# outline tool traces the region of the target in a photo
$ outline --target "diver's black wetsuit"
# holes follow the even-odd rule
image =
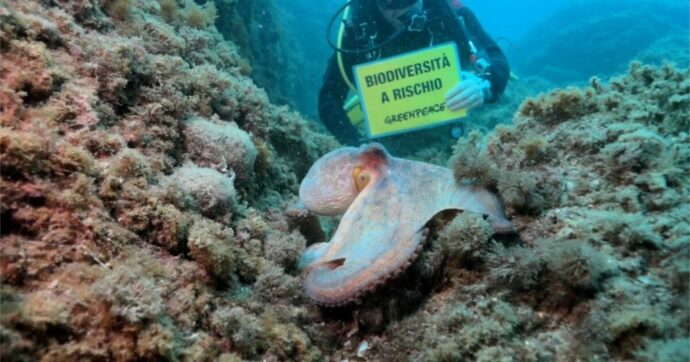
[[[428,18],[425,29],[420,32],[406,32],[379,50],[381,58],[403,53],[454,40],[458,46],[463,70],[471,70],[470,53],[468,42],[453,12],[463,18],[469,37],[480,52],[490,64],[486,71],[477,75],[490,81],[492,98],[485,100],[488,104],[495,102],[505,89],[510,73],[509,65],[506,56],[495,42],[484,30],[473,12],[465,6],[455,9],[451,8],[444,0],[424,0]],[[319,95],[318,106],[319,116],[323,124],[344,144],[355,145],[360,136],[342,108],[349,89],[342,77],[337,61],[335,51],[329,61]],[[351,83],[354,79],[352,69],[354,65],[374,60],[367,58],[366,53],[342,55],[344,66]],[[372,21],[377,25],[377,42],[387,38],[395,31],[374,8]],[[353,34],[345,33],[342,46],[345,49],[358,49],[364,46],[355,40]]]

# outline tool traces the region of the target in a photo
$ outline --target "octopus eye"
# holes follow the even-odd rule
[[[355,186],[358,191],[362,191],[367,185],[369,182],[371,178],[371,176],[369,172],[364,170],[362,167],[355,167],[353,170],[353,177],[355,184]]]

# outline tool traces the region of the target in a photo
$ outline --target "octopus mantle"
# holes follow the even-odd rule
[[[299,193],[301,201],[308,210],[321,215],[344,215],[330,242],[313,244],[305,252],[299,263],[305,274],[303,285],[305,293],[316,303],[327,306],[340,306],[356,301],[382,284],[406,270],[420,253],[426,233],[425,224],[435,215],[444,210],[455,209],[485,214],[497,232],[510,232],[514,229],[503,213],[501,205],[496,196],[484,189],[476,186],[458,187],[449,169],[425,163],[391,157],[382,145],[374,143],[359,148],[347,147],[335,150],[323,156],[313,165],[301,184]]]

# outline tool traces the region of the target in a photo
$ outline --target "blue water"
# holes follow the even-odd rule
[[[659,64],[669,60],[683,67],[688,67],[688,27],[689,2],[685,0],[628,1],[624,0],[596,1],[568,0],[537,1],[500,1],[464,0],[464,4],[473,10],[488,33],[495,38],[508,56],[512,69],[521,76],[537,76],[560,86],[585,83],[592,75],[606,79],[613,75],[625,72],[630,61],[637,59],[646,63]],[[280,2],[280,16],[284,26],[284,39],[302,64],[300,77],[305,91],[295,100],[298,110],[309,117],[316,118],[316,98],[328,57],[333,53],[325,41],[325,30],[328,19],[344,2],[340,0],[305,0],[307,1]]]
[[[485,29],[495,37],[504,36],[516,41],[523,37],[532,27],[557,11],[575,2],[572,0],[561,0],[541,1],[537,0],[523,1],[505,1],[507,0],[496,1],[466,0],[463,3],[474,11],[481,21]]]

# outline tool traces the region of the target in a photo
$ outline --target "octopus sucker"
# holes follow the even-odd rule
[[[435,215],[446,210],[468,211],[483,214],[497,233],[514,232],[512,224],[505,216],[497,197],[481,187],[457,185],[450,169],[430,164],[392,157],[381,144],[372,143],[359,148],[347,147],[331,151],[315,162],[300,185],[300,200],[309,211],[322,215],[343,215],[331,240],[327,243],[315,243],[306,250],[299,264],[304,273],[303,286],[306,295],[317,304],[327,306],[343,306],[357,301],[406,271],[422,253],[430,230],[425,226]]]

